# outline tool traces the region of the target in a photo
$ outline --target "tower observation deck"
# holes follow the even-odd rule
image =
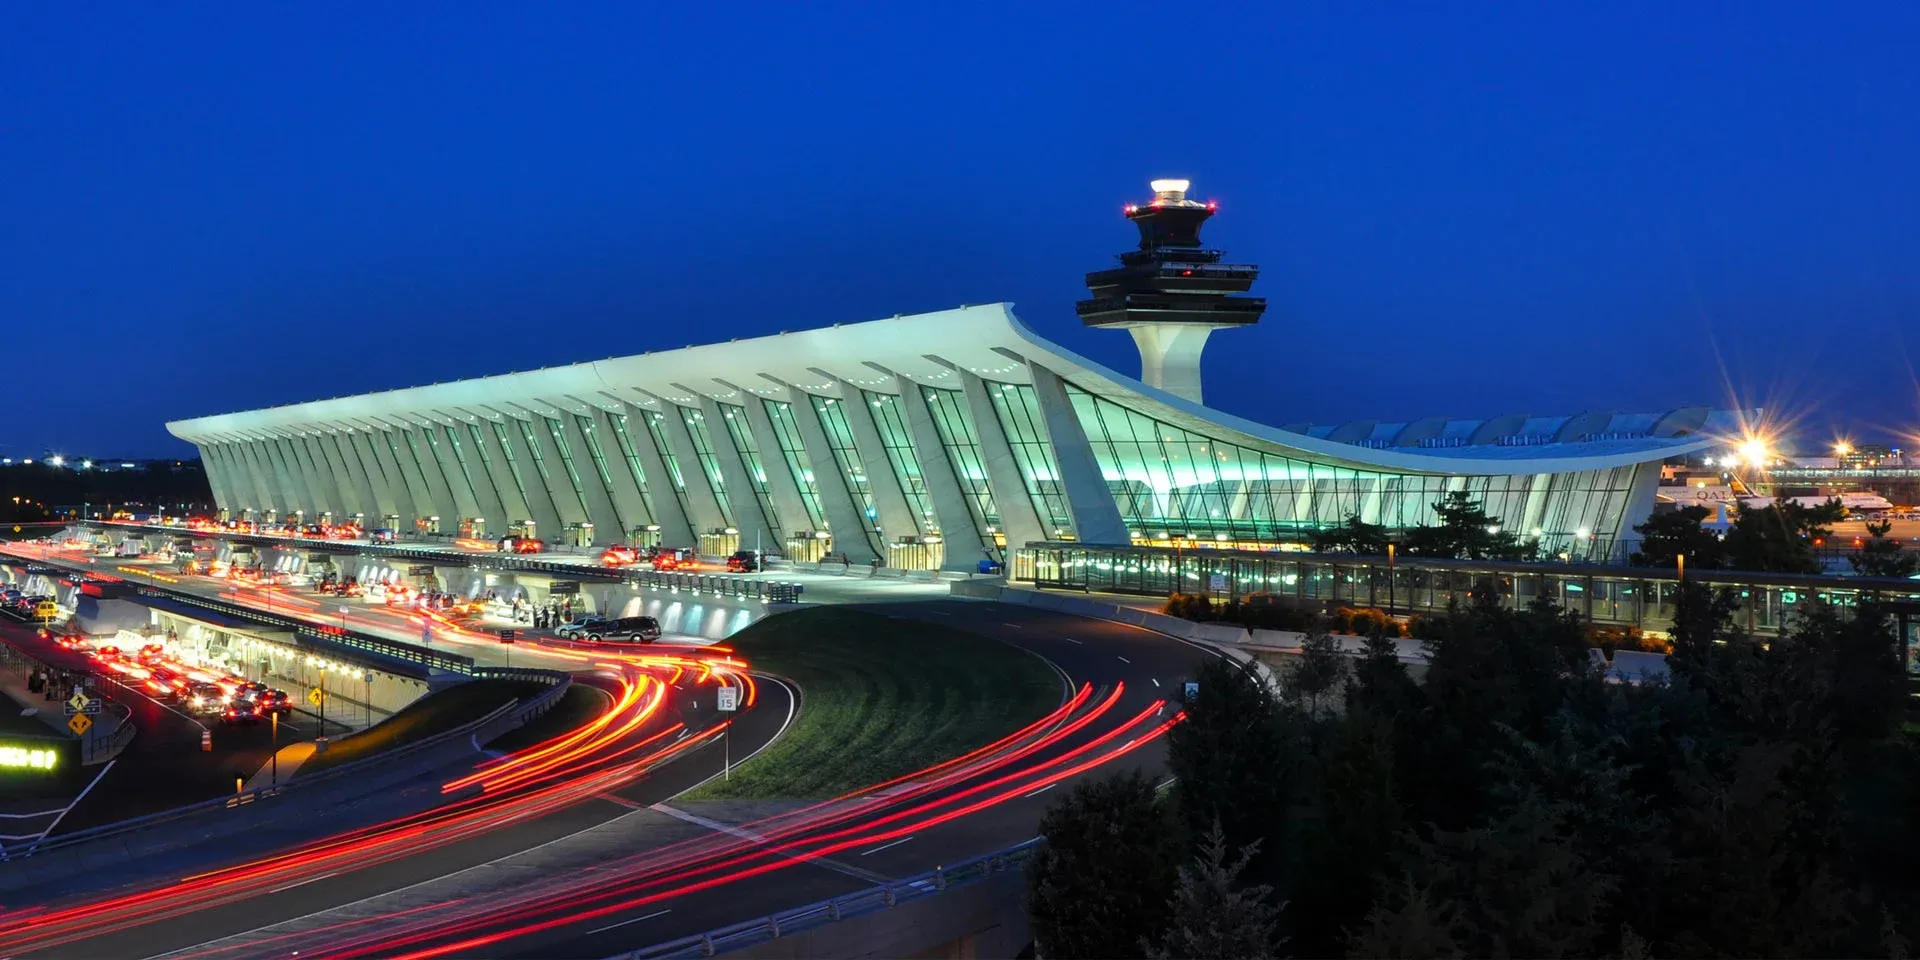
[[[1202,403],[1200,358],[1212,330],[1255,324],[1265,312],[1265,299],[1245,296],[1258,275],[1258,266],[1222,263],[1224,252],[1204,248],[1199,230],[1218,208],[1215,203],[1187,199],[1188,180],[1152,180],[1154,199],[1144,205],[1126,204],[1123,212],[1140,230],[1139,248],[1118,255],[1119,266],[1085,275],[1091,298],[1076,303],[1076,312],[1087,326],[1129,330],[1141,352],[1141,381],[1196,403]]]

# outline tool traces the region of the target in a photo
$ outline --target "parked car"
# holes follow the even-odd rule
[[[582,632],[588,642],[600,642],[604,641],[650,643],[660,638],[662,632],[657,619],[646,616],[614,618]]]
[[[605,626],[609,622],[605,617],[591,616],[589,617],[580,617],[554,628],[555,635],[564,639],[578,639],[582,637],[588,632]]]

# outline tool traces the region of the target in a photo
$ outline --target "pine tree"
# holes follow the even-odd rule
[[[1279,910],[1270,900],[1273,888],[1258,884],[1241,886],[1240,876],[1258,849],[1257,841],[1229,861],[1223,832],[1217,823],[1206,833],[1194,862],[1179,868],[1179,882],[1169,906],[1172,924],[1149,954],[1161,960],[1185,960],[1189,958],[1230,958],[1256,960],[1273,957],[1279,944],[1278,929]]]
[[[1196,842],[1218,822],[1230,849],[1243,850],[1260,843],[1248,866],[1248,879],[1286,889],[1281,882],[1297,770],[1303,751],[1299,720],[1260,679],[1234,661],[1214,657],[1197,668],[1198,696],[1185,706],[1186,719],[1168,730],[1168,766],[1176,778],[1177,808],[1190,842]]]
[[[1323,700],[1341,685],[1347,674],[1349,665],[1348,658],[1341,652],[1338,641],[1323,627],[1317,627],[1304,638],[1299,656],[1290,664],[1285,676],[1286,697],[1292,704],[1305,710],[1309,718],[1318,718],[1322,710]]]
[[[1175,885],[1180,856],[1170,815],[1150,781],[1137,771],[1078,784],[1048,810],[1039,826],[1047,841],[1029,870],[1029,912],[1038,950],[1048,958],[1114,958],[1140,955],[1144,938],[1161,934],[1167,923],[1167,891]]]
[[[1847,558],[1855,571],[1863,576],[1887,578],[1910,578],[1920,571],[1920,552],[1905,551],[1900,541],[1889,537],[1892,526],[1891,520],[1867,521],[1866,528],[1869,538],[1857,553]]]

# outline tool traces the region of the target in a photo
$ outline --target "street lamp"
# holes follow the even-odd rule
[[[1387,546],[1387,555],[1389,570],[1389,616],[1394,616],[1396,607],[1395,590],[1395,573],[1396,545],[1390,542]]]

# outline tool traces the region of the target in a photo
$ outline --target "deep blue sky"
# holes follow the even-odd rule
[[[1920,4],[1847,4],[1176,4],[568,4],[11,4],[0,8],[0,322],[9,351],[59,352],[55,381],[11,370],[0,389],[0,452],[178,453],[164,420],[1003,299],[1042,333],[1131,374],[1138,366],[1124,334],[1083,331],[1071,311],[1082,277],[1132,241],[1119,209],[1157,175],[1187,175],[1222,208],[1208,239],[1262,268],[1269,315],[1258,328],[1218,335],[1207,361],[1213,405],[1270,422],[1663,407],[1738,399],[1813,418],[1809,434],[1920,432],[1913,351],[1920,350]]]

